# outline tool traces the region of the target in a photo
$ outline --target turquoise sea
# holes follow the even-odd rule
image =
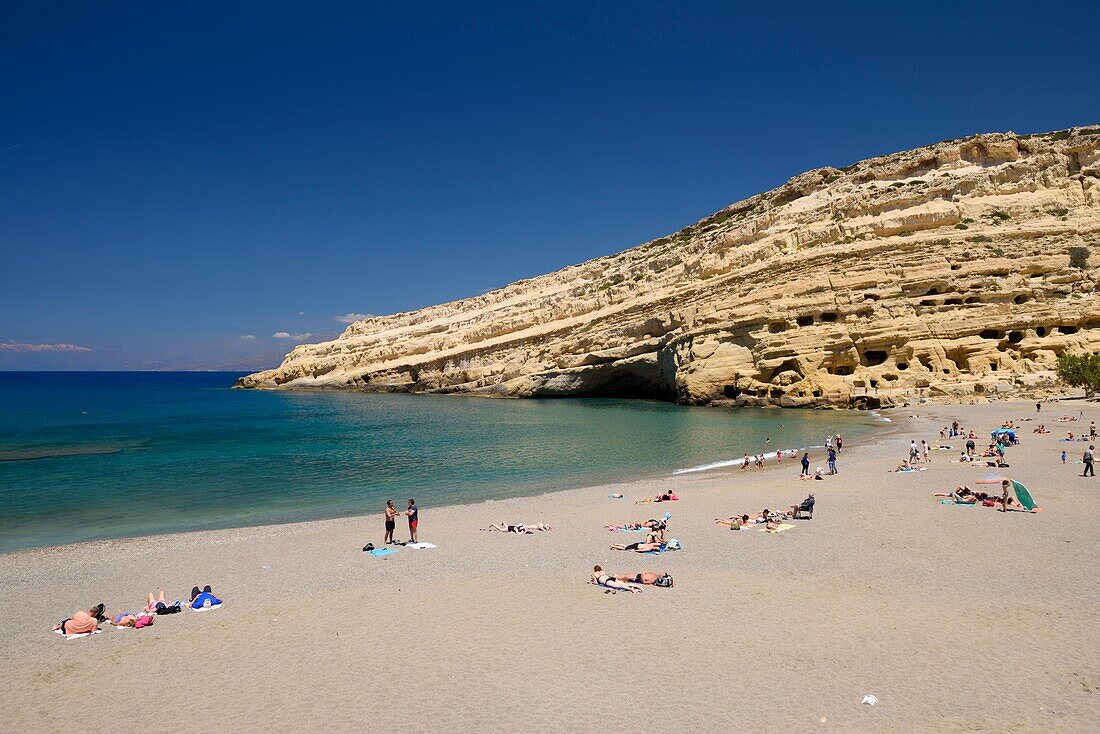
[[[426,516],[434,506],[517,496],[656,475],[737,458],[747,452],[820,445],[827,434],[840,431],[851,442],[870,431],[872,415],[830,411],[692,408],[655,402],[602,399],[511,400],[337,392],[292,393],[232,390],[237,373],[120,373],[0,372],[0,552],[94,539],[317,519],[379,512],[385,500],[416,498]]]

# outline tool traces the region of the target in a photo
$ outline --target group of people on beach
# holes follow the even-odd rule
[[[393,500],[387,500],[384,512],[384,525],[385,529],[384,544],[403,544],[393,538],[396,527],[396,519],[401,512],[396,509]],[[410,538],[408,542],[412,544],[418,542],[418,508],[415,499],[410,498],[406,509],[403,513],[408,519],[409,534]]]
[[[799,519],[804,513],[812,518],[814,505],[816,501],[814,493],[809,493],[808,497],[801,502],[790,506],[789,510],[778,512],[766,508],[758,513],[733,516],[727,519],[715,518],[714,523],[728,527],[732,530],[739,530],[750,525],[763,524],[765,530],[775,531],[783,521]]]
[[[83,636],[96,633],[103,623],[118,628],[131,628],[140,629],[152,625],[155,615],[168,615],[181,612],[186,606],[182,601],[167,602],[163,590],[159,590],[158,594],[148,593],[144,608],[137,612],[119,610],[113,614],[107,613],[105,604],[99,603],[87,611],[79,610],[53,627],[53,631],[69,637]],[[198,611],[219,607],[223,601],[214,595],[209,584],[200,589],[197,585],[193,587],[186,607]]]

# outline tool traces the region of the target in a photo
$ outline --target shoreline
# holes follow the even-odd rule
[[[150,717],[249,732],[285,728],[379,728],[378,701],[416,700],[417,716],[401,725],[413,732],[535,728],[541,731],[637,731],[637,721],[576,703],[596,690],[607,701],[653,700],[669,730],[696,731],[751,722],[760,731],[1095,731],[1100,725],[1095,696],[1100,693],[1100,585],[1091,563],[1100,551],[1092,479],[1074,479],[1081,467],[1060,465],[1058,434],[1037,435],[1024,423],[1022,446],[1008,448],[1012,475],[1029,486],[1044,511],[1038,514],[943,506],[933,494],[976,479],[990,470],[952,461],[951,452],[935,452],[926,472],[891,474],[913,437],[938,444],[938,429],[956,417],[983,437],[1006,417],[1034,416],[1034,403],[919,407],[841,453],[838,475],[806,483],[797,480],[798,462],[761,471],[730,469],[563,490],[541,495],[421,509],[420,538],[439,547],[376,558],[359,550],[367,540],[381,547],[381,514],[38,548],[0,556],[0,603],[9,641],[0,652],[0,722],[15,731],[145,730]],[[66,641],[47,630],[75,609],[103,601],[113,613],[161,587],[171,599],[208,582],[225,603],[217,613],[162,616],[148,630],[106,631],[89,639]],[[795,504],[811,490],[817,495],[816,515],[779,534],[727,530],[712,519]],[[656,517],[671,511],[670,533],[685,549],[656,556],[609,550],[609,545],[641,538],[603,529],[605,524]],[[675,587],[612,596],[584,582],[597,562],[613,573],[664,572],[674,575]],[[525,537],[478,530],[499,521],[553,524],[554,530]],[[742,700],[778,702],[761,717],[745,706],[714,706],[732,691]],[[633,499],[670,488],[679,502],[635,506]],[[676,674],[641,675],[637,669],[653,665]],[[1011,696],[989,693],[1011,679]],[[870,692],[881,702],[873,708],[859,703]],[[67,696],[51,695],[63,679]]]
[[[71,548],[93,551],[98,547],[112,547],[123,542],[157,538],[180,538],[200,534],[216,534],[309,526],[332,522],[359,522],[382,515],[382,509],[373,512],[282,522],[236,525],[222,527],[116,536],[31,547],[0,552],[0,559],[23,554],[37,554],[64,551]],[[655,485],[659,482],[693,478],[718,478],[710,475],[720,473],[733,477],[739,476],[742,458],[713,462],[719,466],[702,465],[658,473],[654,471],[647,472],[618,481],[562,487],[506,497],[430,505],[432,514],[448,508],[472,508],[495,502],[548,497],[575,492],[588,492],[622,488],[640,484]],[[881,441],[899,431],[904,422],[886,419],[890,422],[863,426],[866,432],[858,446],[867,446]],[[808,451],[812,461],[824,461],[824,446],[794,448],[797,452]],[[765,455],[764,470],[777,470],[774,450]],[[745,471],[755,476],[760,470],[755,467]],[[786,458],[785,462],[797,462],[798,458]]]

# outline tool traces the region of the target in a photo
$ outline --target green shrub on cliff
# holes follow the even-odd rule
[[[1056,366],[1056,373],[1060,380],[1070,386],[1084,388],[1086,396],[1091,396],[1100,390],[1100,355],[1086,354],[1076,355],[1064,355],[1058,358]]]

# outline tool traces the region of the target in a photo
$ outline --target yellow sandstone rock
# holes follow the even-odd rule
[[[278,368],[241,378],[237,385],[252,388],[340,388],[517,396],[638,396],[692,403],[883,406],[920,395],[958,399],[1001,392],[1036,394],[1052,383],[1054,361],[1061,353],[1100,350],[1100,299],[1096,266],[1100,258],[1100,126],[1037,135],[984,134],[848,165],[809,171],[771,191],[737,203],[681,231],[627,250],[464,300],[353,323],[334,341],[296,347]]]

